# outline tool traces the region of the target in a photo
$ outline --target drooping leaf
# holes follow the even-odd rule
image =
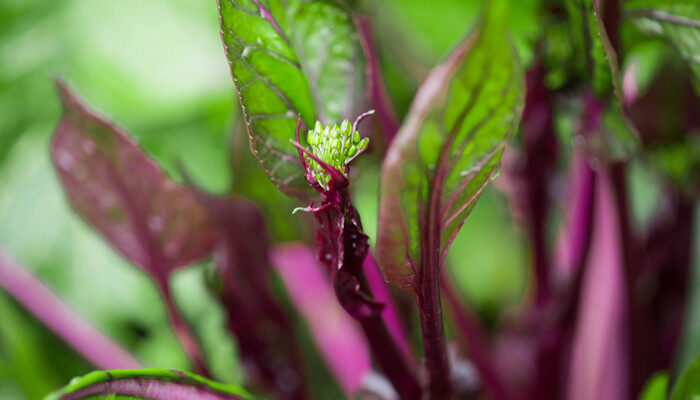
[[[132,262],[143,268],[157,279],[164,279],[174,268],[186,265],[205,256],[211,251],[213,232],[208,214],[187,188],[179,185],[166,176],[154,161],[149,158],[130,137],[87,108],[65,84],[59,83],[59,89],[64,108],[64,115],[56,129],[52,145],[52,158],[59,176],[72,205],[117,251]]]
[[[106,398],[113,400],[239,400],[252,398],[245,390],[237,386],[218,383],[191,373],[173,370],[159,369],[141,369],[131,370],[120,370],[95,371],[81,377],[74,378],[69,384],[62,389],[48,396],[44,400],[89,400]]]
[[[356,115],[363,100],[365,64],[361,46],[349,9],[341,3],[328,0],[311,2],[302,0],[279,1],[235,0],[219,0],[220,19],[223,42],[244,113],[253,152],[261,163],[271,180],[286,193],[299,197],[312,191],[304,178],[304,172],[294,149],[288,141],[294,137],[297,115],[301,115],[305,124],[310,128],[316,120],[326,123],[333,123]]]
[[[640,30],[649,35],[663,38],[673,46],[688,65],[694,79],[694,85],[696,93],[700,94],[700,42],[700,3],[694,0],[629,0],[624,3],[626,16],[630,18]]]
[[[669,375],[665,372],[657,372],[647,381],[640,395],[639,400],[667,400],[668,398]]]
[[[481,31],[456,49],[446,61],[434,69],[418,91],[405,122],[388,151],[382,170],[377,248],[377,255],[386,279],[407,290],[414,291],[420,272],[419,267],[423,253],[438,252],[441,263],[452,241],[490,179],[497,174],[501,156],[508,139],[517,126],[523,102],[524,77],[515,52],[506,34],[502,14],[504,6],[503,2],[494,2]]]
[[[700,396],[700,357],[698,357],[682,374],[676,383],[672,391],[671,400],[679,400],[694,399]]]
[[[308,397],[309,388],[305,384],[304,369],[298,344],[291,323],[274,295],[270,286],[272,270],[269,258],[269,240],[265,220],[259,208],[253,203],[242,198],[220,198],[198,191],[198,196],[211,214],[216,225],[217,239],[214,251],[216,266],[215,291],[227,314],[227,326],[238,342],[238,353],[252,383],[274,393],[279,399],[299,399]]]

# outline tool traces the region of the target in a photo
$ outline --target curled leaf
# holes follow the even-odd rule
[[[102,398],[107,398],[117,400],[239,400],[252,398],[246,391],[237,386],[218,383],[190,373],[172,370],[160,369],[130,369],[125,370],[117,370],[95,371],[81,377],[74,378],[66,387],[48,396],[45,400],[83,400]]]

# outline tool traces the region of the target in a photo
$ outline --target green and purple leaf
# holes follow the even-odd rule
[[[55,132],[52,145],[52,156],[55,167],[73,208],[81,215],[123,256],[158,279],[165,279],[174,268],[187,265],[208,255],[212,251],[213,231],[208,213],[198,202],[190,191],[172,180],[149,158],[132,138],[87,108],[65,84],[60,81],[58,85],[65,112]]]
[[[406,120],[388,151],[382,170],[377,248],[378,259],[387,280],[414,293],[421,273],[420,267],[424,253],[435,253],[441,262],[454,238],[488,182],[497,174],[502,153],[511,134],[516,130],[523,104],[524,76],[514,49],[507,36],[502,15],[503,3],[495,3],[502,7],[489,10],[484,28],[454,51],[446,61],[433,70],[417,93]]]
[[[318,120],[324,123],[334,123],[357,114],[364,103],[365,63],[359,36],[356,31],[350,10],[340,2],[331,1],[275,0],[219,0],[221,32],[225,50],[243,110],[252,150],[273,182],[284,192],[302,198],[312,192],[304,177],[304,171],[298,159],[296,150],[288,142],[293,138],[298,114],[309,128]]]
[[[160,369],[142,369],[128,370],[117,370],[95,371],[81,377],[74,378],[66,387],[48,396],[44,400],[91,400],[96,399],[131,400],[243,400],[252,398],[245,390],[237,386],[218,383],[190,373],[172,370]]]

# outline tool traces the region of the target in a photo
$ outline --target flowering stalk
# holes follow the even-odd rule
[[[311,146],[311,151],[299,143],[300,118],[298,121],[293,145],[297,147],[300,160],[305,170],[305,178],[321,196],[321,206],[316,206],[312,203],[307,207],[294,210],[312,212],[320,225],[317,236],[317,257],[330,270],[331,280],[337,299],[346,312],[360,323],[378,362],[402,399],[419,399],[421,395],[420,387],[406,361],[389,333],[381,314],[384,305],[374,299],[363,272],[363,264],[368,252],[368,236],[364,233],[358,212],[351,203],[349,189],[349,163],[367,148],[369,139],[361,137],[357,129],[361,120],[375,111],[369,111],[359,116],[351,127],[347,119],[340,126],[336,125],[323,127],[319,121],[308,133],[307,141]]]

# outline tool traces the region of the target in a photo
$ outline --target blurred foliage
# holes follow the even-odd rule
[[[252,161],[247,144],[232,139],[239,109],[220,38],[215,1],[175,0],[0,0],[0,244],[97,326],[131,350],[147,367],[188,369],[188,361],[166,322],[165,310],[150,279],[119,256],[70,209],[49,159],[49,139],[61,112],[52,77],[61,76],[74,85],[89,104],[111,116],[118,125],[128,128],[171,177],[180,180],[177,163],[181,162],[198,184],[219,193],[233,190],[261,202],[269,218],[283,222],[268,224],[275,240],[299,239],[303,233],[299,219],[289,217],[296,202],[281,195]],[[433,3],[417,0],[356,1],[358,10],[373,16],[384,76],[399,115],[405,115],[417,87],[429,70],[472,31],[483,0],[443,0]],[[472,306],[490,321],[495,321],[503,309],[518,304],[526,290],[529,258],[526,240],[510,213],[505,195],[493,187],[487,189],[453,244],[448,261],[456,283]],[[91,367],[0,291],[0,396],[3,400],[38,399],[69,381],[70,377],[87,373]],[[204,349],[212,364],[216,380],[242,384],[243,376],[235,358],[235,342],[223,328],[223,314],[202,283],[206,262],[175,274],[173,281],[178,304],[204,341]],[[654,148],[647,156],[633,158],[630,169],[630,200],[636,230],[646,227],[660,206],[666,176],[682,186],[697,181],[697,139],[688,138],[685,145],[664,144]],[[666,40],[647,38],[631,23],[621,31],[627,49],[622,66],[637,65],[641,93],[645,93],[667,60],[680,60],[677,50]],[[379,173],[378,158],[374,155],[358,160],[353,180],[355,201],[373,245],[376,238],[377,197]],[[511,2],[509,28],[524,67],[532,61],[539,27],[539,0]],[[696,250],[689,316],[677,370],[684,370],[700,352],[700,258]],[[341,397],[313,346],[303,321],[295,321],[314,380],[317,399]],[[566,164],[578,121],[565,113],[557,117],[557,132],[564,149],[561,164]],[[551,87],[564,86],[570,76],[581,73],[573,69],[555,70],[549,78]],[[548,49],[550,58],[561,58],[579,50],[565,47]],[[564,24],[550,27],[549,37],[560,37],[568,27]],[[700,223],[696,220],[694,249],[700,249]],[[248,160],[240,161],[234,154],[241,151]]]

